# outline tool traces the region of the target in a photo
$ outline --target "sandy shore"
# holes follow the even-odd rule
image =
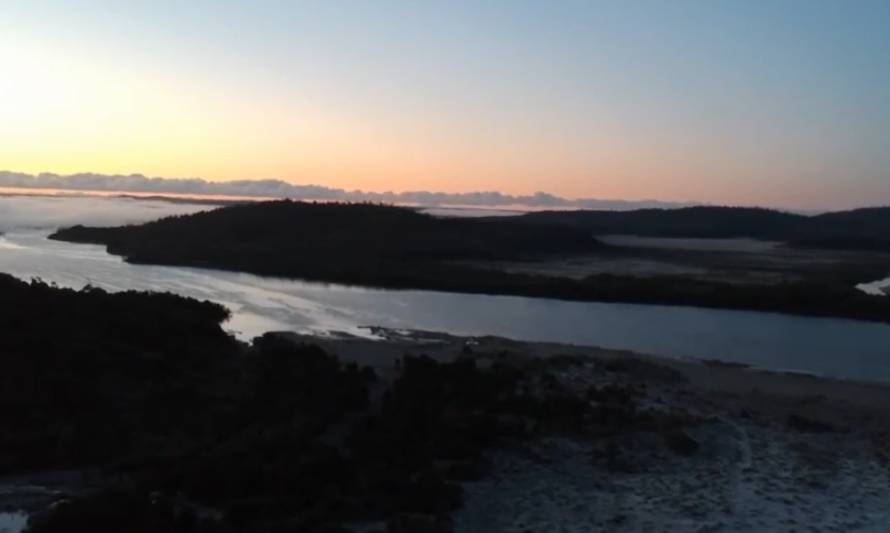
[[[618,449],[618,467],[599,460],[604,442],[556,435],[491,452],[492,471],[485,480],[465,484],[465,507],[453,517],[456,532],[525,531],[890,531],[890,385],[833,380],[792,373],[767,372],[724,363],[680,360],[589,347],[544,343],[519,342],[493,337],[465,338],[426,332],[379,330],[385,341],[350,338],[323,338],[286,334],[295,340],[318,343],[347,360],[375,367],[380,375],[392,378],[398,371],[397,362],[405,353],[422,354],[441,360],[451,360],[468,351],[481,362],[499,357],[550,358],[574,361],[569,365],[561,364],[555,374],[561,383],[581,393],[589,387],[612,383],[631,384],[646,392],[643,401],[655,409],[680,409],[702,420],[686,434],[695,446],[691,453],[675,453],[657,434],[631,433],[610,444]]]

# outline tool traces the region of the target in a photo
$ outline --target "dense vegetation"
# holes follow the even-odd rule
[[[590,232],[660,232],[671,235],[775,237],[775,227],[791,227],[806,217],[765,210],[721,208],[696,208],[668,211],[546,213],[516,217],[476,219],[437,218],[403,208],[362,204],[315,204],[281,201],[227,207],[209,212],[170,218],[137,226],[113,228],[74,227],[58,231],[52,238],[70,241],[106,244],[109,252],[125,256],[131,262],[211,267],[268,275],[397,288],[420,288],[464,292],[520,295],[566,299],[669,304],[776,311],[822,316],[840,316],[879,321],[890,321],[890,300],[863,295],[852,286],[867,279],[853,279],[842,272],[818,280],[791,282],[767,286],[741,286],[726,282],[663,276],[644,278],[608,274],[594,275],[582,280],[505,272],[483,268],[486,260],[518,260],[604,251],[605,247],[593,239]],[[860,215],[850,215],[836,226],[860,229]]]
[[[627,211],[570,211],[529,213],[519,217],[527,222],[587,230],[593,234],[622,234],[646,236],[700,238],[724,238],[745,237],[763,239],[786,240],[777,236],[791,233],[806,220],[805,216],[758,208],[695,207],[674,209],[646,209]]]
[[[73,291],[0,275],[0,349],[4,430],[0,443],[0,473],[18,473],[51,468],[100,468],[103,481],[32,519],[32,533],[87,531],[98,533],[348,531],[353,523],[374,523],[392,532],[449,531],[448,514],[461,505],[460,482],[485,475],[486,451],[497,445],[555,432],[581,432],[595,439],[635,429],[665,432],[666,438],[692,421],[681,413],[650,412],[638,407],[633,387],[612,385],[573,393],[554,379],[555,365],[587,364],[583,361],[511,358],[499,353],[494,363],[481,368],[472,354],[465,354],[452,363],[440,363],[423,356],[405,356],[395,379],[384,383],[373,371],[344,363],[319,348],[268,335],[244,346],[222,332],[218,326],[226,311],[216,305],[163,294],[135,293],[110,294],[96,289]]]
[[[737,238],[742,237],[786,242],[799,246],[890,251],[890,208],[868,208],[809,216],[760,208],[707,207],[701,206],[677,209],[646,209],[630,211],[575,211],[531,213],[518,217],[522,222],[586,230],[593,234],[627,234],[644,236],[690,238]]]
[[[234,205],[210,212],[167,218],[142,225],[117,228],[86,228],[78,226],[60,231],[53,237],[62,240],[108,244],[110,252],[125,255],[132,261],[220,264],[273,274],[300,272],[304,275],[333,275],[399,269],[409,264],[447,259],[511,259],[540,253],[572,253],[594,250],[600,245],[585,231],[532,225],[520,228],[504,219],[439,218],[404,208],[371,204],[320,204],[284,201]]]
[[[184,438],[200,437],[208,430],[200,406],[231,394],[214,377],[226,372],[241,347],[219,327],[228,312],[216,304],[185,299],[167,294],[129,293],[112,294],[89,288],[79,291],[58,289],[37,281],[27,284],[6,275],[0,275],[0,411],[5,427],[0,436],[0,474],[35,468],[54,468],[105,461],[139,451],[146,443],[141,434],[159,427],[180,426]],[[185,383],[186,376],[207,376],[204,380]],[[163,450],[167,443],[158,441],[154,449]]]

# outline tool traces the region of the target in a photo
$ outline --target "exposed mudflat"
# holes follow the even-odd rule
[[[642,403],[655,410],[682,410],[701,420],[672,441],[662,434],[643,432],[581,438],[576,435],[552,435],[490,452],[491,471],[483,480],[465,484],[465,506],[452,517],[456,532],[709,531],[746,532],[780,531],[883,532],[890,530],[890,386],[817,378],[803,374],[766,372],[728,363],[674,360],[594,348],[542,343],[524,343],[489,337],[471,339],[408,331],[378,330],[386,341],[344,338],[319,340],[341,356],[393,372],[394,361],[408,351],[446,360],[470,350],[482,362],[493,357],[557,357],[564,362],[554,367],[554,375],[564,385],[580,392],[592,387],[618,383],[645,391]]]
[[[643,277],[670,275],[702,280],[746,284],[770,284],[807,280],[830,279],[839,272],[847,272],[854,278],[868,279],[885,275],[890,258],[887,254],[877,252],[828,250],[790,247],[780,242],[745,239],[688,239],[643,237],[620,235],[596,236],[610,248],[596,253],[522,261],[479,262],[469,263],[476,267],[496,269],[506,272],[532,274],[581,279],[593,275],[608,274]]]
[[[799,436],[754,425],[715,421],[689,433],[702,447],[692,457],[679,457],[664,449],[656,436],[636,435],[626,471],[614,471],[596,464],[594,444],[564,439],[547,440],[525,450],[505,450],[493,453],[494,474],[482,482],[467,484],[467,504],[455,517],[456,530],[469,533],[493,531],[514,532],[537,531],[726,531],[731,532],[796,531],[886,531],[890,520],[890,473],[886,466],[835,436]]]

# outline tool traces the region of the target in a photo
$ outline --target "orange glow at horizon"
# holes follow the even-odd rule
[[[298,40],[271,40],[261,31],[252,46],[222,48],[229,42],[212,33],[189,41],[187,31],[169,40],[143,41],[122,31],[117,41],[97,31],[53,31],[0,21],[4,44],[0,48],[0,170],[24,172],[131,174],[165,177],[194,177],[214,181],[267,179],[370,192],[432,191],[449,193],[495,191],[518,196],[544,192],[564,197],[695,202],[782,207],[839,207],[863,204],[888,195],[886,171],[890,168],[890,152],[880,150],[880,126],[847,120],[846,109],[823,115],[803,113],[777,96],[772,102],[743,83],[725,86],[691,78],[705,97],[689,97],[687,85],[661,78],[653,63],[641,71],[586,54],[573,55],[574,45],[553,52],[567,64],[554,63],[549,55],[520,54],[484,39],[473,46],[487,61],[478,63],[430,45],[426,55],[414,56],[363,55],[369,43],[378,43],[362,21],[334,44],[316,35],[317,42],[342,47],[324,54]],[[790,118],[814,118],[786,128]],[[590,42],[589,50],[599,51],[599,42]],[[649,75],[663,84],[647,85]],[[855,186],[844,181],[855,173]]]
[[[281,98],[276,100],[257,94],[232,96],[198,84],[183,84],[180,79],[128,73],[77,56],[63,57],[46,49],[20,47],[0,54],[0,60],[11,72],[0,84],[0,117],[0,165],[7,170],[27,172],[131,174],[171,177],[198,177],[214,181],[272,178],[298,183],[374,191],[432,190],[446,192],[497,190],[510,194],[530,194],[541,190],[569,197],[645,195],[642,189],[634,193],[632,174],[645,175],[646,169],[628,170],[626,162],[634,159],[630,153],[618,158],[619,148],[600,141],[600,149],[583,154],[573,153],[558,139],[549,140],[531,132],[514,131],[508,141],[496,133],[469,135],[458,128],[436,128],[434,124],[307,105]]]

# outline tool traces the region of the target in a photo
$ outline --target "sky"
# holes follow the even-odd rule
[[[217,0],[104,2],[93,0],[0,0],[0,169],[18,172],[139,174],[212,180],[280,179],[291,183],[370,191],[499,191],[520,196],[541,191],[569,198],[616,198],[825,209],[890,203],[890,1],[596,1],[454,0],[445,2]]]

